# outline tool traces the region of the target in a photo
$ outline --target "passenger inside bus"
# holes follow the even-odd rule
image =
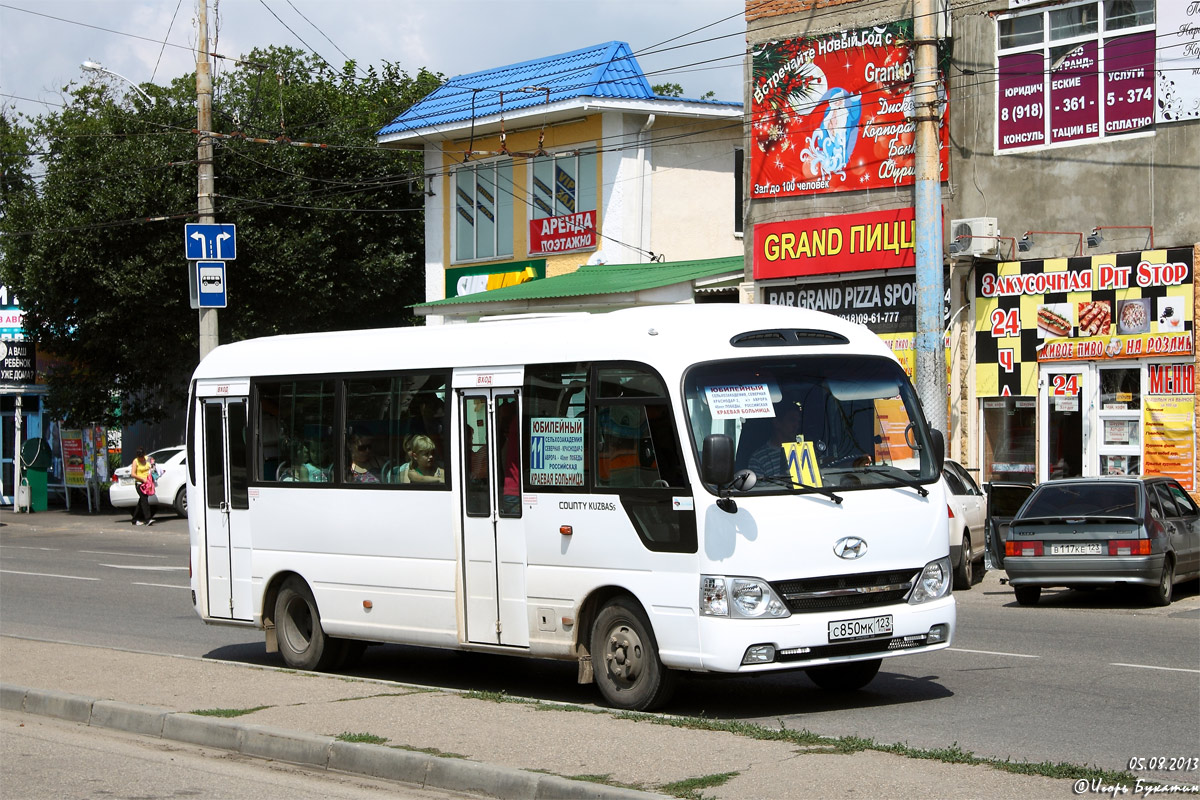
[[[313,464],[313,446],[311,442],[303,441],[296,445],[293,455],[293,460],[287,465],[281,467],[280,472],[281,480],[287,482],[323,482],[328,480],[323,471]]]
[[[350,448],[349,466],[346,478],[351,482],[362,483],[380,483],[380,476],[368,466],[373,463],[372,441],[370,437],[361,435],[352,435],[350,442]]]
[[[398,468],[393,482],[402,484],[423,483],[445,483],[444,469],[436,464],[436,446],[430,437],[422,434],[417,434],[406,438],[405,447],[409,460]]]

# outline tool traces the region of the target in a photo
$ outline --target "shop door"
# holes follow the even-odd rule
[[[203,434],[204,513],[209,614],[214,618],[248,620],[252,618],[250,529],[248,517],[247,452],[247,402],[245,398],[203,399],[202,404]]]
[[[1041,443],[1038,470],[1038,481],[1095,474],[1090,451],[1091,414],[1093,406],[1093,374],[1088,365],[1076,365],[1069,367],[1043,367],[1040,378],[1040,426],[1039,439]]]
[[[526,551],[520,499],[520,409],[518,389],[471,389],[459,391],[462,451],[458,484],[461,488],[463,523],[463,560],[467,638],[470,642],[528,647],[529,639],[525,583]]]

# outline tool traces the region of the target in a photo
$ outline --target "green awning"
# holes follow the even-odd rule
[[[432,309],[447,306],[477,306],[482,314],[487,312],[486,304],[629,293],[744,272],[744,260],[742,256],[662,263],[616,264],[583,265],[575,272],[484,292],[417,304],[414,308]]]

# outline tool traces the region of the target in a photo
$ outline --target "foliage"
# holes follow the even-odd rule
[[[196,220],[197,147],[194,75],[187,75],[166,86],[147,86],[153,105],[121,83],[65,87],[69,103],[61,110],[31,119],[1,118],[4,206],[0,218],[0,275],[22,302],[28,333],[57,363],[47,374],[49,411],[75,424],[153,421],[181,413],[186,382],[198,358],[198,322],[188,300],[188,263],[184,260],[183,223]],[[373,133],[440,83],[441,77],[421,69],[415,77],[389,63],[362,76],[352,61],[339,73],[300,50],[275,47],[251,52],[232,69],[214,76],[213,130],[239,136],[214,139],[215,220],[237,225],[238,260],[227,263],[229,307],[218,312],[222,343],[263,335],[414,324],[409,306],[423,299],[422,155],[379,148]],[[44,174],[31,181],[29,164],[18,159],[31,140]]]
[[[652,85],[651,89],[657,96],[666,97],[680,98],[684,97],[684,91],[682,86],[677,83],[671,82],[667,83]],[[700,96],[699,100],[714,100],[716,97],[714,90],[710,90]]]

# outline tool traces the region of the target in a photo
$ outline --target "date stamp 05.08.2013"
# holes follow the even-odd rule
[[[1150,757],[1134,756],[1129,759],[1127,768],[1131,773],[1144,772],[1158,773],[1154,779],[1135,777],[1132,783],[1099,779],[1077,779],[1072,786],[1074,795],[1092,795],[1114,797],[1124,796],[1145,797],[1164,795],[1200,795],[1200,757]],[[1160,778],[1165,772],[1178,777],[1178,781]]]

